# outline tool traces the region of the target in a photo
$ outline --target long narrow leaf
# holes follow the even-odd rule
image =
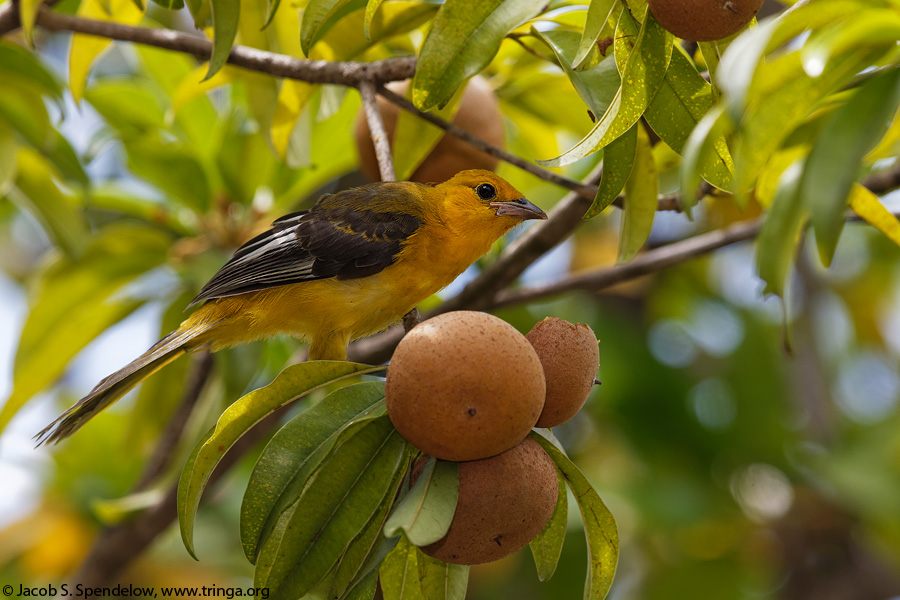
[[[403,532],[415,546],[424,546],[438,541],[446,535],[454,516],[458,499],[459,484],[458,463],[438,460],[431,457],[427,462],[415,484],[406,496],[397,505],[385,524],[384,532],[386,536],[393,537]]]
[[[619,548],[618,531],[614,517],[576,465],[540,430],[535,430],[530,434],[544,449],[554,462],[573,493],[580,509],[587,539],[588,551],[588,570],[584,596],[585,600],[603,600],[611,587],[618,560]]]
[[[622,263],[629,261],[637,254],[649,237],[657,207],[657,198],[659,186],[659,179],[647,133],[642,127],[638,126],[635,159],[631,174],[625,185],[625,207],[622,219],[617,262]]]
[[[555,572],[561,553],[566,533],[568,506],[568,500],[565,480],[561,472],[557,469],[558,487],[558,497],[556,507],[550,519],[543,529],[529,544],[534,560],[539,580],[543,582],[549,580]]]
[[[303,411],[278,430],[266,446],[251,473],[241,508],[241,537],[245,556],[254,563],[265,526],[286,490],[293,484],[301,487],[334,446],[340,433],[349,425],[368,415],[384,399],[384,383],[379,381],[354,384],[334,391],[320,402]]]
[[[617,56],[617,63],[621,63],[620,56],[628,55],[621,72],[622,85],[606,111],[588,135],[572,148],[554,159],[536,161],[544,166],[557,167],[570,164],[604,147],[622,135],[636,123],[648,106],[662,83],[672,55],[673,36],[663,29],[648,11],[640,28],[628,11],[622,11],[616,35],[615,51]]]
[[[802,184],[801,194],[812,212],[812,221],[820,256],[824,264],[830,264],[843,226],[848,197],[863,158],[886,132],[900,101],[900,69],[894,69],[872,79],[860,87],[847,102],[836,110],[817,139],[806,163]]]
[[[541,12],[545,5],[544,0],[447,0],[439,11],[421,50],[414,80],[412,98],[417,107],[424,110],[445,105],[457,89],[465,80],[481,71],[495,56],[504,37],[515,28]]]
[[[193,557],[193,526],[201,494],[213,470],[230,447],[248,430],[260,420],[278,408],[330,383],[356,375],[377,371],[383,368],[353,363],[336,361],[312,361],[290,366],[284,369],[272,383],[247,394],[230,406],[222,415],[208,437],[196,446],[192,455],[184,466],[178,488],[177,505],[182,538],[184,544]]]

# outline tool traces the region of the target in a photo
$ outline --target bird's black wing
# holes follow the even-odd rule
[[[404,241],[423,223],[420,217],[404,212],[383,209],[383,204],[379,202],[381,210],[365,209],[367,197],[375,195],[375,189],[360,188],[325,198],[311,210],[290,214],[276,220],[271,228],[243,245],[205,286],[191,304],[205,300],[230,296],[293,283],[327,278],[352,279],[373,275],[390,265],[401,250]]]

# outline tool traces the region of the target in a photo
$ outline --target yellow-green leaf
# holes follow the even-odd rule
[[[880,201],[878,197],[866,188],[859,184],[855,184],[850,192],[849,205],[854,212],[898,245],[900,245],[900,222]]]
[[[208,79],[215,75],[226,63],[237,33],[240,16],[240,0],[210,0],[210,6],[213,30],[213,48],[209,63],[209,68],[204,79]]]
[[[597,194],[592,205],[583,218],[593,218],[607,208],[619,195],[631,175],[635,161],[639,125],[636,124],[624,134],[605,147],[603,161],[603,170]]]
[[[622,218],[617,262],[621,264],[630,260],[639,252],[649,237],[657,207],[659,180],[648,136],[643,127],[638,126],[634,164],[629,178],[625,185],[625,206]]]
[[[112,40],[108,38],[76,33],[72,37],[69,55],[69,89],[76,103],[80,103],[83,96],[88,77],[92,66],[101,53],[107,49]],[[77,11],[77,16],[94,20],[114,22],[126,25],[136,25],[142,21],[144,11],[136,6],[131,0],[109,0],[109,11],[100,0],[82,0]]]
[[[221,416],[216,425],[195,447],[184,467],[178,487],[178,511],[183,543],[190,553],[195,556],[193,546],[193,526],[201,495],[211,473],[230,447],[260,420],[280,407],[330,383],[356,375],[377,371],[384,368],[340,361],[310,361],[286,367],[272,383],[247,394],[230,406]]]
[[[444,106],[464,81],[484,69],[496,54],[504,37],[515,28],[541,12],[545,5],[544,0],[447,0],[439,10],[421,50],[414,80],[412,98],[417,107],[423,110]]]
[[[604,147],[630,129],[641,117],[660,87],[672,56],[673,36],[663,29],[648,11],[641,28],[628,11],[623,11],[620,18],[615,44],[616,61],[620,68],[622,84],[606,111],[588,135],[572,148],[554,159],[536,161],[544,166],[557,167],[570,164]]]

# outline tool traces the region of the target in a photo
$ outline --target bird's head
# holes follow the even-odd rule
[[[483,230],[496,232],[495,239],[516,225],[526,220],[535,219],[547,219],[547,215],[539,208],[527,199],[509,183],[492,172],[484,170],[464,170],[437,187],[446,190],[445,203],[445,210],[467,221],[468,228],[478,228]]]

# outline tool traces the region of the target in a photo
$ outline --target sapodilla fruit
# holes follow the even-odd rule
[[[582,324],[577,325],[555,317],[548,317],[535,325],[526,337],[537,353],[543,367],[546,385],[546,397],[542,412],[536,424],[537,427],[553,427],[568,421],[577,414],[586,401],[593,387],[599,366],[599,350],[596,336],[589,326]]]
[[[555,465],[540,445],[529,437],[502,454],[487,459],[459,463],[459,497],[457,507],[447,534],[439,541],[421,548],[426,554],[449,563],[471,565],[495,561],[515,552],[532,540],[544,527],[554,512],[558,496],[558,482]],[[424,465],[424,460],[417,464],[419,471]],[[414,468],[413,477],[419,475]]]
[[[401,435],[424,453],[444,460],[463,461],[484,459],[510,449],[526,437],[542,412],[545,394],[544,370],[533,347],[520,332],[504,321],[486,313],[467,311],[444,313],[420,323],[405,336],[396,349],[388,367],[385,388],[387,412],[394,426]]]
[[[751,21],[765,0],[649,0],[649,6],[653,15],[662,27],[681,39],[692,41],[711,41],[725,38],[737,32]]]

